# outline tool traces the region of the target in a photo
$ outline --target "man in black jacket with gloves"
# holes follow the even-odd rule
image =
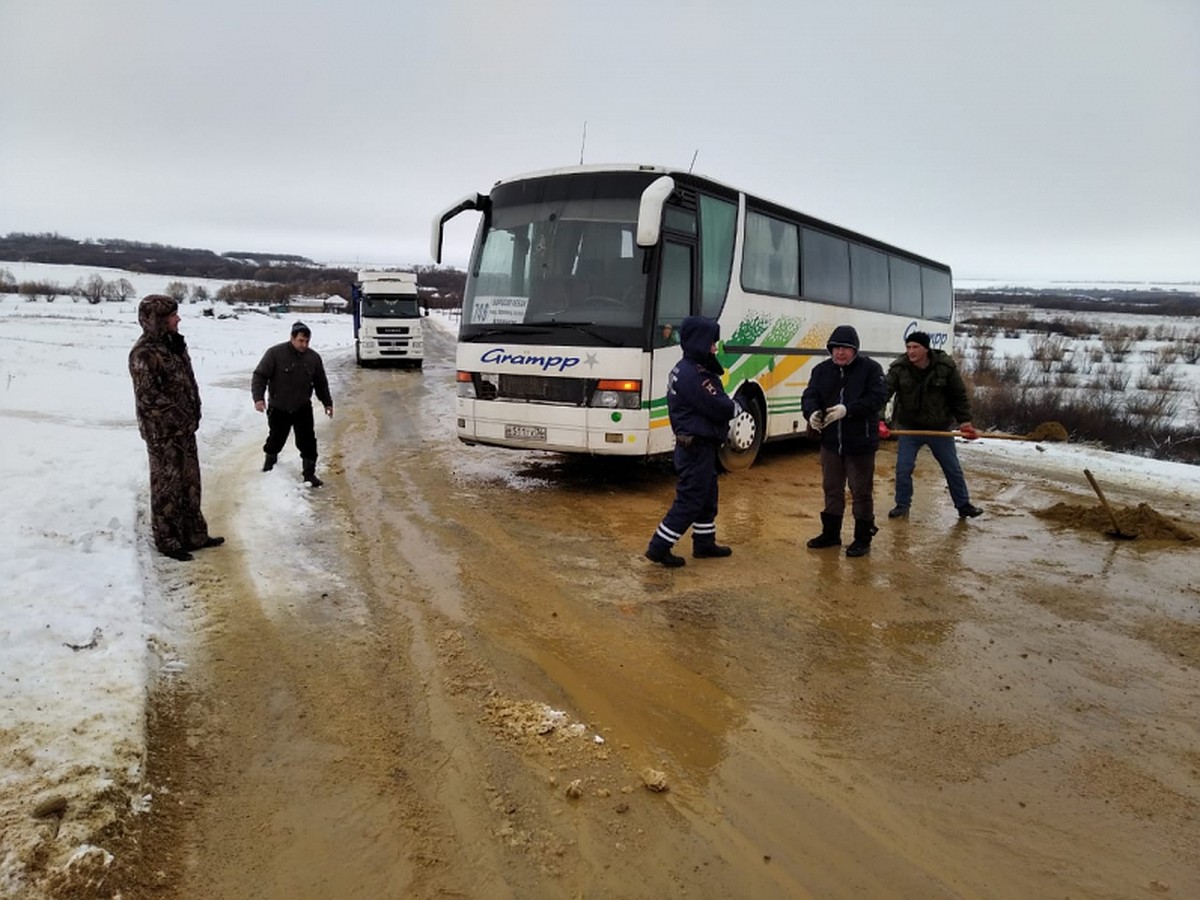
[[[290,340],[273,346],[268,349],[253,372],[251,390],[256,411],[267,413],[269,433],[263,448],[265,455],[263,471],[271,471],[290,433],[294,429],[296,446],[303,462],[303,480],[316,488],[323,483],[314,473],[318,455],[311,400],[314,391],[329,418],[333,416],[333,403],[321,356],[310,348],[311,330],[300,320],[292,326]],[[265,400],[269,391],[269,407]]]
[[[730,547],[717,544],[715,523],[718,501],[717,449],[728,434],[729,421],[735,416],[736,404],[725,392],[720,377],[724,370],[715,355],[720,325],[710,317],[690,316],[681,323],[680,338],[683,355],[668,377],[667,404],[671,425],[676,437],[674,463],[678,478],[675,500],[656,530],[645,553],[647,559],[668,567],[684,566],[686,560],[670,552],[688,528],[692,529],[694,558],[714,558],[731,556]]]
[[[840,545],[847,483],[850,490],[855,524],[854,539],[846,551],[847,556],[856,557],[868,554],[872,538],[877,530],[874,523],[873,486],[875,455],[880,443],[879,414],[887,398],[887,389],[882,368],[877,362],[859,354],[860,342],[856,330],[850,325],[838,325],[826,343],[830,358],[815,366],[801,399],[802,411],[812,429],[819,433],[825,507],[821,515],[822,533],[807,542],[807,547],[817,549]]]

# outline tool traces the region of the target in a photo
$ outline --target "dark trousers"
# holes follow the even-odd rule
[[[913,474],[918,454],[922,446],[928,445],[944,474],[955,507],[960,508],[969,503],[969,492],[957,454],[954,439],[950,437],[939,437],[900,435],[898,445],[895,472],[895,500],[897,506],[907,507],[911,505],[913,493]]]
[[[307,404],[294,411],[286,411],[271,407],[267,410],[269,433],[263,449],[266,454],[277,454],[283,449],[290,432],[294,431],[295,445],[302,459],[315,461],[318,457],[317,444],[314,428],[313,410],[311,404]]]
[[[716,465],[716,443],[695,441],[689,446],[677,445],[674,454],[674,463],[678,478],[674,502],[659,525],[650,544],[673,546],[691,526],[694,544],[702,546],[716,543],[715,522],[718,504],[718,477]]]
[[[152,525],[152,535],[156,548],[162,552],[196,549],[209,538],[207,523],[201,511],[201,481],[196,440],[194,433],[146,443],[149,461]]]
[[[873,492],[873,480],[875,464],[875,452],[842,456],[822,445],[820,455],[825,505],[824,513],[840,518],[844,516],[846,488],[848,484],[852,500],[852,511],[854,519],[874,519]]]

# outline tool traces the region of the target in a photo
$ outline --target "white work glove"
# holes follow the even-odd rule
[[[848,412],[844,404],[837,404],[824,410],[824,421],[826,425],[830,424],[845,417]]]
[[[809,417],[808,422],[809,426],[816,431],[821,431],[825,423],[825,412],[821,410],[817,410]]]

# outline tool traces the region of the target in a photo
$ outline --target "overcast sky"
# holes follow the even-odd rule
[[[1200,281],[1200,8],[1198,0],[572,0],[278,0],[0,0],[0,233],[53,231],[74,238],[125,238],[216,250],[298,253],[320,261],[428,263],[430,220],[453,201],[513,174],[578,163],[586,123],[585,161],[695,165],[696,172],[949,263],[960,278]],[[476,220],[466,215],[449,234],[446,261],[464,263]]]

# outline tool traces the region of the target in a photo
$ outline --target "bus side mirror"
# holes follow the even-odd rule
[[[443,237],[444,224],[450,219],[467,210],[486,210],[490,200],[488,196],[476,193],[466,196],[457,203],[449,207],[440,214],[434,218],[431,236],[431,255],[435,263],[440,263]]]
[[[662,176],[654,181],[643,191],[639,206],[636,241],[638,246],[646,248],[655,246],[659,242],[664,204],[676,187],[674,180],[668,176]]]

